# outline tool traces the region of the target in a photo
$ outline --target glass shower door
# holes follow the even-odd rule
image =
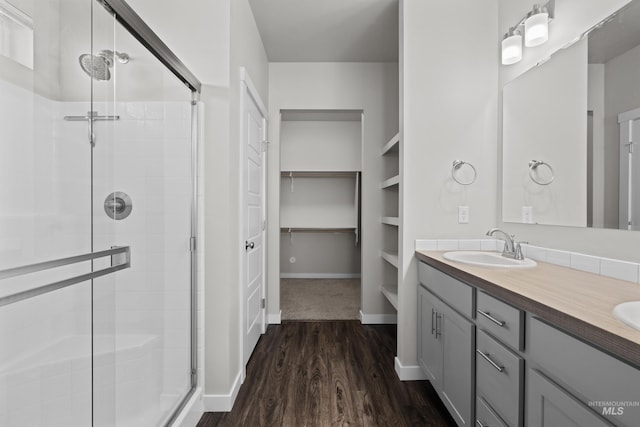
[[[131,268],[94,280],[93,308],[94,364],[93,400],[94,426],[164,426],[192,387],[191,344],[191,216],[193,194],[191,136],[191,92],[99,4],[94,1],[91,67],[92,102],[90,111],[97,119],[92,121],[92,205],[93,245],[95,249],[125,246],[131,247]]]
[[[65,102],[78,102],[86,112],[90,99],[90,85],[87,79],[76,79],[74,72],[77,62],[66,63],[63,58],[68,38],[83,50],[90,50],[90,26],[91,8],[89,2],[37,2],[19,1],[0,1],[0,423],[3,427],[42,426],[86,427],[92,423],[91,394],[92,390],[91,287],[91,180],[90,149],[85,128],[81,138],[75,138],[75,125],[63,120]]]
[[[129,34],[97,0],[73,0],[38,2],[24,0],[0,1],[0,426],[9,427],[159,426],[167,424],[194,386],[192,306],[192,225],[194,198],[192,138],[193,107],[190,91],[135,38]]]

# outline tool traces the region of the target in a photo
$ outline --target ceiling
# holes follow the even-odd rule
[[[398,0],[249,0],[264,45],[270,62],[398,62]]]
[[[624,8],[600,28],[595,30],[589,34],[589,63],[594,63],[603,64],[637,46],[640,44],[640,1],[632,1],[628,6]]]

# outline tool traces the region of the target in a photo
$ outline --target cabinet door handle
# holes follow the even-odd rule
[[[490,426],[483,424],[480,420],[476,419],[476,423],[478,426],[479,427],[490,427]]]
[[[505,323],[504,321],[501,321],[493,317],[490,312],[486,312],[479,310],[477,310],[477,312],[491,321],[501,327],[504,327]]]
[[[436,328],[435,333],[436,339],[441,336],[442,336],[441,329],[441,322],[437,321],[442,319],[442,315],[436,312],[435,315],[436,324]]]
[[[497,370],[500,372],[504,372],[504,367],[499,365],[490,358],[490,354],[482,352],[481,350],[477,349],[476,352],[480,355]]]
[[[434,320],[435,311],[432,307],[431,324],[431,334],[433,335],[435,331],[435,327]]]

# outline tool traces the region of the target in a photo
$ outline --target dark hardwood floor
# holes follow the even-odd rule
[[[435,426],[451,427],[455,424],[427,381],[400,382],[393,367],[396,347],[396,325],[361,325],[359,321],[292,322],[268,326],[266,334],[261,337],[247,367],[247,377],[240,390],[232,412],[228,413],[205,413],[197,427],[230,426],[289,426],[293,427],[314,426]]]

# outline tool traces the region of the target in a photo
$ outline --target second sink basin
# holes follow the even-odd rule
[[[621,303],[614,307],[613,312],[614,317],[626,324],[636,329],[640,330],[640,301],[631,301],[629,302]]]
[[[530,259],[518,260],[502,256],[500,252],[478,251],[451,251],[443,254],[444,258],[453,261],[472,265],[476,265],[485,267],[508,268],[529,268],[534,267],[538,264],[534,260]]]

